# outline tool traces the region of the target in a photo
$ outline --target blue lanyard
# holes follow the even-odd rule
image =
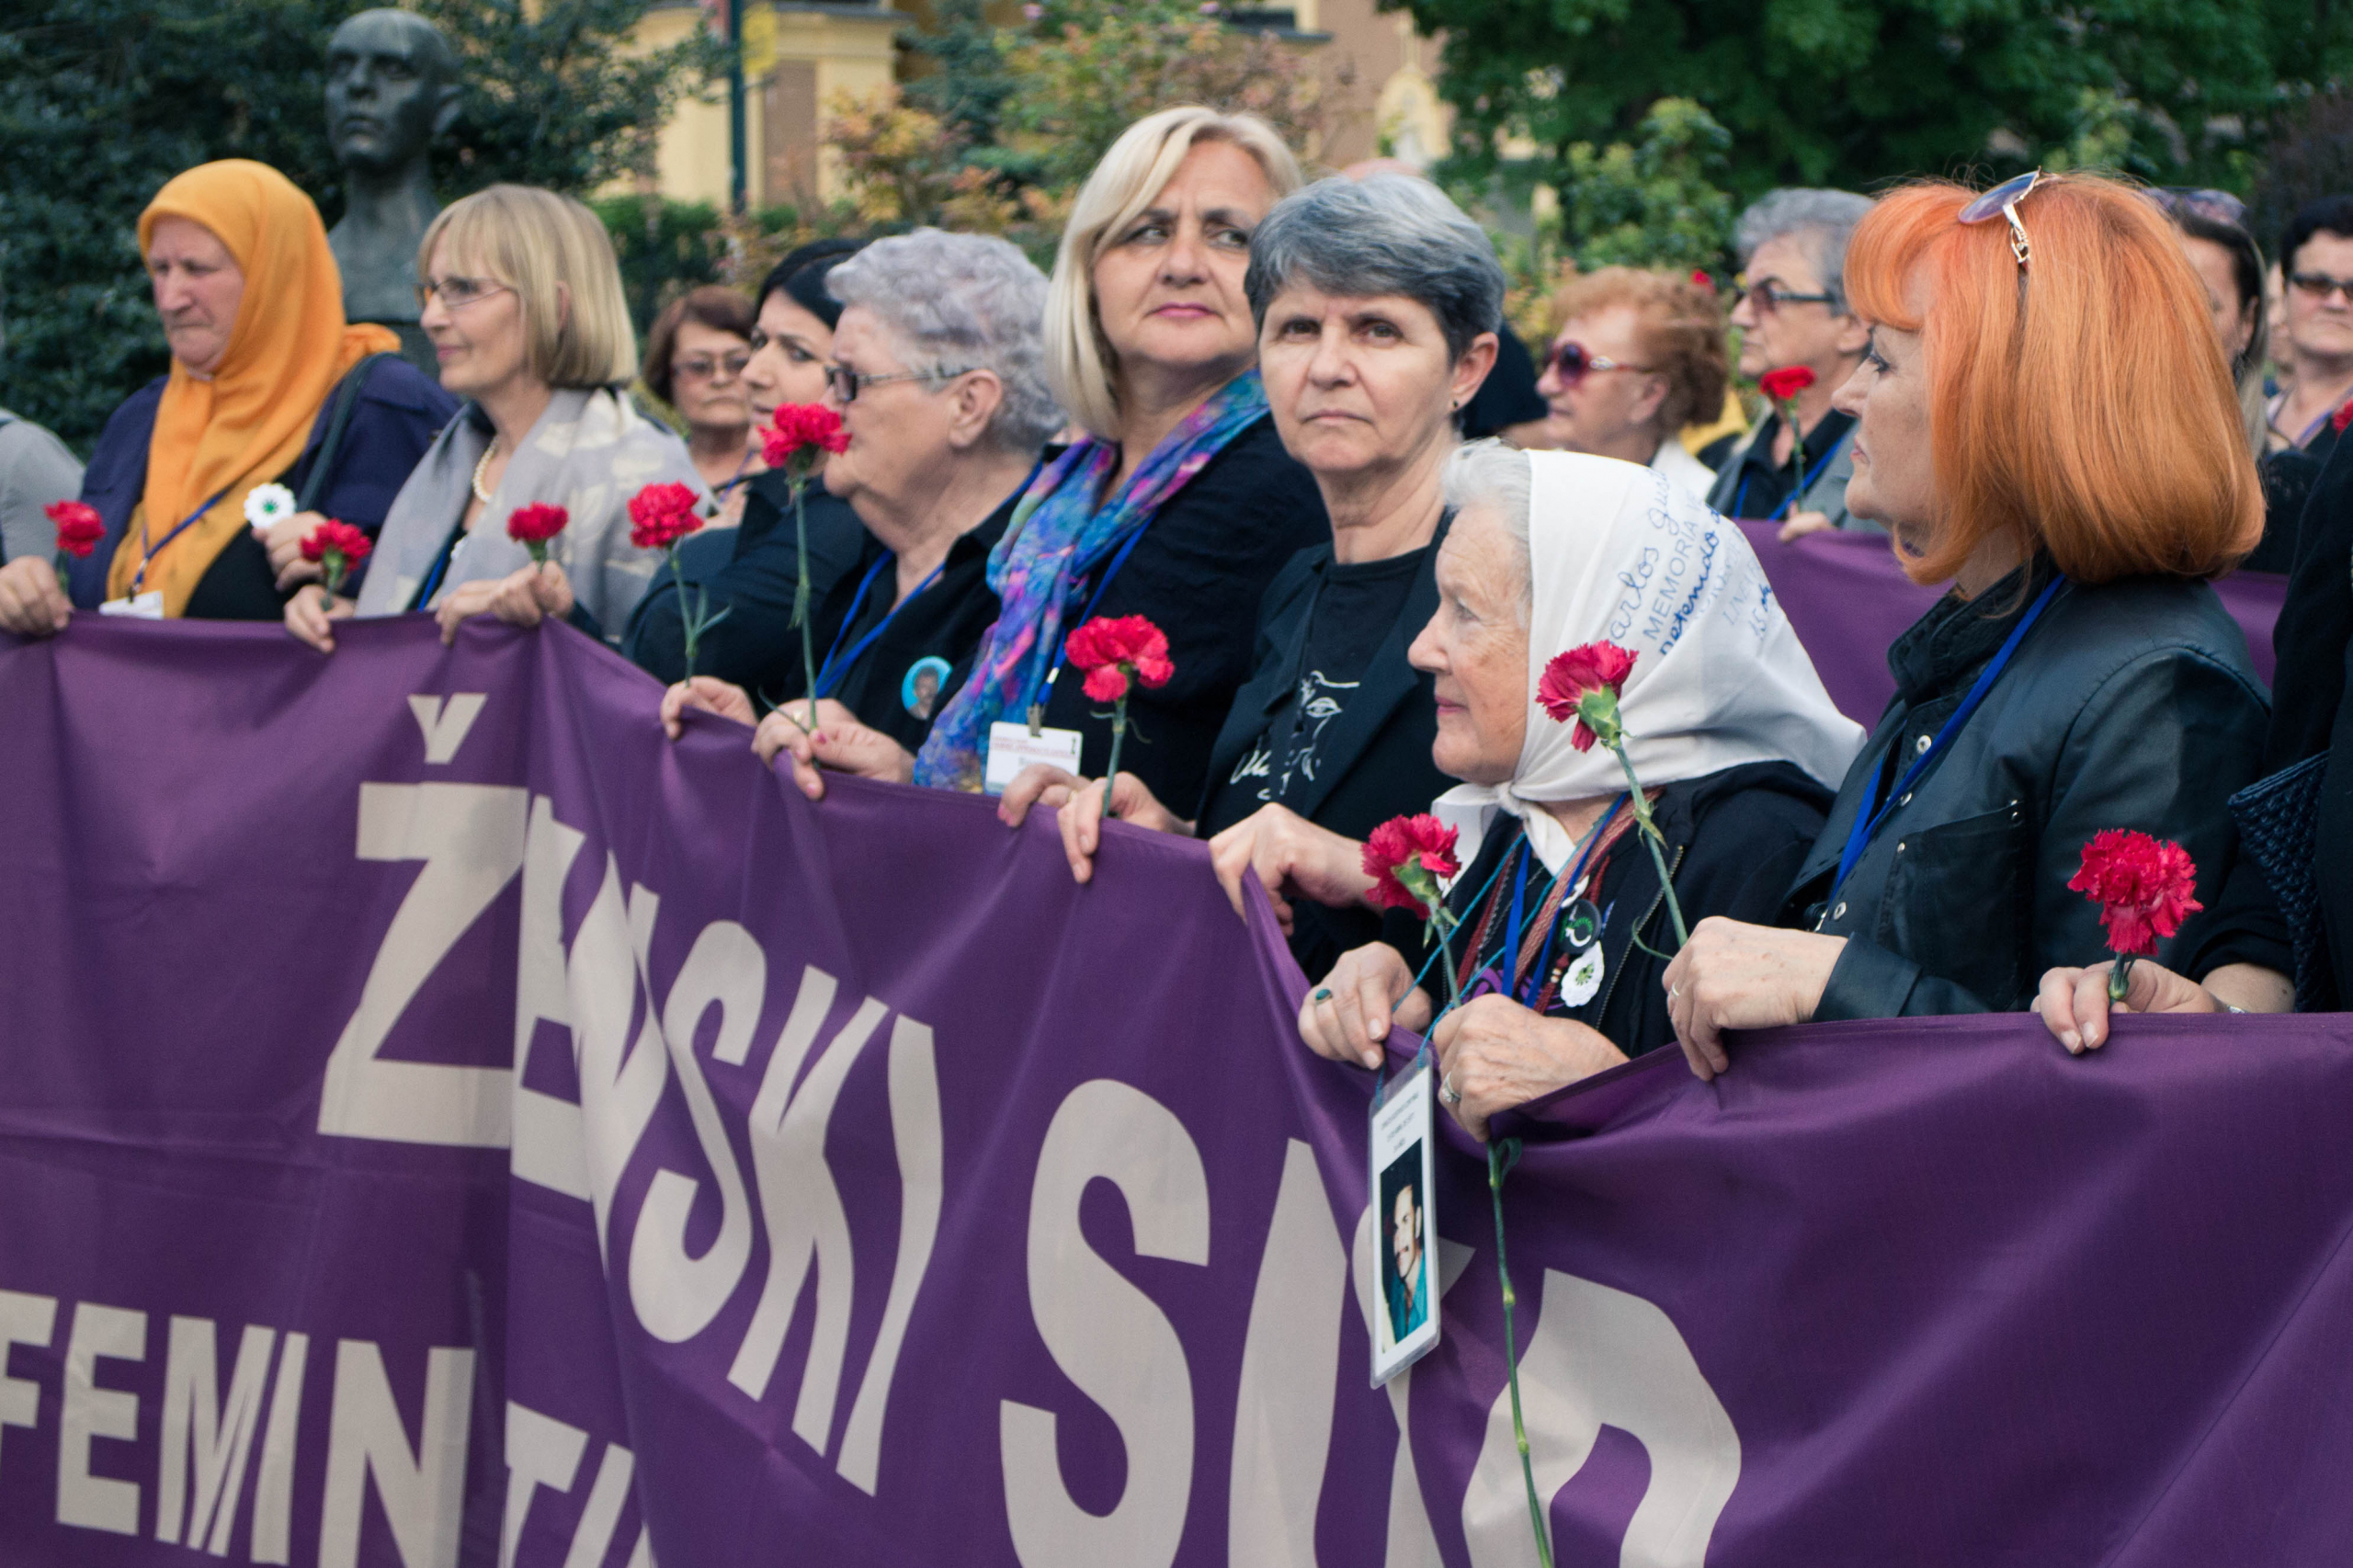
[[[1058,642],[1036,707],[1040,713],[1049,702],[1061,669],[1066,661],[1067,633],[1091,619],[1097,606],[1154,520],[1148,517],[1128,538],[1116,553],[1088,598],[1081,615],[1063,629],[1064,635]]]
[[[891,608],[880,622],[852,645],[836,668],[835,656],[873,582],[883,567],[895,562],[895,554],[885,551],[861,578],[847,616],[817,673],[814,696],[825,698],[874,642],[886,631],[897,614],[941,576],[945,562],[932,570],[908,595]]]
[[[1843,851],[1829,899],[1834,900],[1875,834],[1923,774],[1961,731],[1996,682],[2023,639],[2067,580],[2055,576],[2015,627],[1991,662],[1983,670],[1962,701],[1934,737],[1927,750],[1919,756],[1887,793],[1884,803],[1872,810],[1872,789],[1867,788]]]
[[[1838,443],[1835,441],[1809,473],[1803,475],[1790,499],[1799,502],[1821,477],[1836,454]],[[1744,472],[1734,498],[1732,515],[1736,517],[1745,516],[1745,496],[1755,473],[1744,463]]]
[[[153,556],[166,548],[179,536],[201,518],[228,494],[228,488],[224,487],[166,534],[162,541],[150,548],[147,544],[147,521],[142,518],[142,558],[131,580],[126,597],[136,597],[143,584],[144,574]]]
[[[1521,987],[1517,967],[1522,932],[1524,903],[1532,848],[1523,834],[1511,909],[1506,923],[1506,945],[1501,961],[1507,993],[1525,1006],[1534,1007],[1533,998],[1540,996],[1560,925],[1557,919],[1548,923],[1544,945],[1531,976],[1533,991]],[[1592,855],[1617,812],[1631,798],[1622,790],[1586,835],[1565,884],[1573,896]]]

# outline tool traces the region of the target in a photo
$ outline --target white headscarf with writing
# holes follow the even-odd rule
[[[1438,798],[1433,812],[1459,830],[1459,859],[1467,869],[1498,811],[1522,818],[1539,858],[1558,875],[1575,848],[1567,832],[1538,803],[1613,795],[1627,785],[1617,756],[1599,744],[1581,753],[1570,744],[1574,725],[1554,721],[1535,699],[1539,679],[1551,658],[1570,648],[1606,640],[1637,654],[1620,699],[1628,755],[1645,787],[1699,778],[1744,763],[1785,760],[1834,790],[1861,746],[1864,731],[1834,706],[1741,530],[1652,470],[1610,459],[1566,452],[1531,451],[1529,541],[1532,585],[1526,735],[1515,777],[1505,785],[1461,785]]]

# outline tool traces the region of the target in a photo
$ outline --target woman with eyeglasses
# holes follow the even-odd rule
[[[358,597],[329,598],[316,584],[300,590],[284,608],[289,632],[324,652],[332,652],[336,619],[426,609],[438,615],[447,642],[465,618],[486,613],[524,627],[555,616],[597,637],[616,634],[664,558],[631,543],[627,503],[648,484],[678,482],[707,500],[708,491],[678,437],[639,413],[623,391],[637,371],[636,344],[611,244],[599,220],[579,201],[535,187],[497,185],[452,203],[428,227],[418,254],[421,324],[436,347],[443,388],[469,400],[437,438],[394,499]],[[506,531],[510,514],[533,502],[563,506],[570,516],[541,567]]]
[[[1872,336],[1864,367],[1838,393],[1856,423],[1850,505],[1887,527],[1907,575],[1952,587],[1890,651],[1898,692],[1847,776],[1782,908],[1783,926],[1703,921],[1666,972],[1670,1012],[1692,1069],[1704,1079],[1729,1066],[1723,1031],[1819,1020],[2022,1009],[2048,968],[2091,963],[2108,951],[2097,906],[2068,886],[2094,834],[2131,829],[2180,844],[2199,867],[2199,899],[2211,905],[2230,865],[2229,796],[2256,775],[2267,704],[2236,625],[2208,585],[2253,546],[2262,528],[2262,495],[2207,301],[2166,218],[2136,189],[2092,175],[2026,176],[1980,196],[1944,182],[1913,184],[1882,198],[1854,234],[1848,286]]]
[[[1849,235],[1872,205],[1868,198],[1838,190],[1788,188],[1772,191],[1744,212],[1735,228],[1735,244],[1745,269],[1743,289],[1729,319],[1742,333],[1737,370],[1751,381],[1777,369],[1804,369],[1813,372],[1813,383],[1795,397],[1799,428],[1794,430],[1773,410],[1727,456],[1706,499],[1722,516],[1748,518],[1785,518],[1783,540],[1826,528],[1869,528],[1847,506],[1844,494],[1852,470],[1849,417],[1833,405],[1834,395],[1862,360],[1868,330],[1849,308],[1843,278]]]
[[[283,614],[286,588],[313,569],[300,561],[301,540],[330,515],[374,533],[392,498],[456,403],[397,355],[398,340],[383,328],[346,324],[339,274],[315,207],[281,174],[256,162],[231,160],[199,165],[166,182],[139,221],[138,241],[172,358],[169,373],[134,394],[109,417],[83,478],[80,498],[98,511],[107,531],[101,544],[61,583],[47,548],[13,556],[0,570],[0,630],[28,637],[61,631],[74,608],[154,618],[268,619]],[[256,526],[248,500],[269,485],[282,488],[296,504]]]
[[[703,676],[673,686],[664,703],[665,724],[675,738],[689,708],[758,724],[752,744],[763,759],[822,734],[834,762],[864,776],[907,779],[938,709],[963,683],[983,634],[999,615],[988,567],[1043,447],[1063,419],[1045,380],[1041,335],[1048,280],[1015,246],[1001,239],[925,229],[876,242],[832,268],[826,286],[842,308],[831,335],[828,400],[840,413],[849,445],[825,459],[823,488],[854,511],[865,532],[858,558],[813,607],[809,653],[816,663],[813,730],[801,634],[786,616],[757,612],[767,660],[734,682]],[[790,519],[761,548],[781,560],[795,554]]]
[[[648,335],[642,380],[653,395],[672,407],[688,428],[688,449],[698,472],[720,505],[712,524],[728,527],[740,522],[745,497],[745,483],[756,469],[758,451],[744,376],[751,357],[748,339],[756,327],[754,310],[741,293],[725,286],[710,284],[674,300],[657,317]]]
[[[1715,472],[1684,448],[1679,433],[1697,419],[1716,413],[1723,403],[1727,376],[1723,315],[1713,291],[1676,274],[1611,266],[1571,279],[1553,298],[1552,312],[1560,324],[1537,386],[1552,410],[1542,427],[1543,446],[1619,459],[1649,466],[1700,501],[1715,483]]]
[[[2336,440],[2335,416],[2353,395],[2353,196],[2331,196],[2311,201],[2297,210],[2282,236],[2279,256],[2285,281],[2283,334],[2273,348],[2284,347],[2285,386],[2268,408],[2272,448],[2325,449]]]

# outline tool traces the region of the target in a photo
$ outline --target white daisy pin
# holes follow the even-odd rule
[[[244,507],[244,519],[256,533],[264,533],[274,525],[295,516],[298,499],[288,488],[276,483],[267,483],[254,488],[247,496]]]

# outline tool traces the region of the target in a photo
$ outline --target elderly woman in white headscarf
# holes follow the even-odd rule
[[[1749,909],[1768,919],[1820,828],[1833,789],[1861,744],[1860,728],[1835,710],[1740,532],[1651,471],[1615,460],[1562,452],[1520,453],[1489,440],[1466,447],[1450,461],[1446,488],[1458,517],[1436,562],[1440,605],[1410,650],[1413,664],[1435,676],[1438,767],[1461,781],[1432,807],[1460,835],[1449,903],[1461,925],[1450,944],[1466,1000],[1435,1025],[1442,1103],[1478,1138],[1491,1116],[1674,1040],[1661,975],[1677,942],[1655,864],[1637,835],[1622,768],[1607,747],[1581,751],[1537,701],[1538,680],[1552,656],[1604,640],[1637,655],[1619,698],[1629,752],[1665,843],[1664,858],[1686,921]],[[1427,1030],[1445,986],[1415,919],[1392,913],[1378,942],[1348,951],[1302,1004],[1302,1037],[1321,1056],[1378,1067],[1392,1022]]]

